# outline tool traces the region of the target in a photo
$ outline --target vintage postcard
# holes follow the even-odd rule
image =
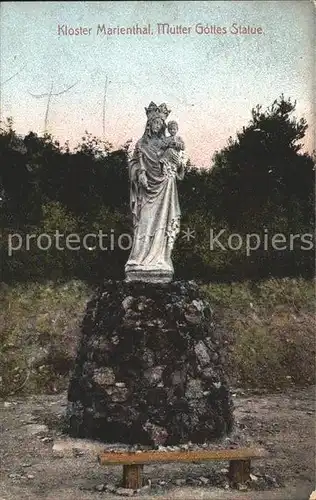
[[[136,499],[188,499],[306,500],[316,498],[315,471],[315,287],[314,194],[315,174],[315,2],[307,0],[218,0],[210,1],[147,1],[1,2],[0,13],[1,124],[0,129],[0,202],[2,217],[0,296],[0,394],[2,467],[0,500],[86,500],[128,497]]]

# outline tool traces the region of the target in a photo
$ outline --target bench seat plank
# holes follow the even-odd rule
[[[194,451],[160,451],[120,452],[116,453],[108,452],[103,452],[98,455],[98,460],[101,465],[145,464],[152,463],[183,462],[194,462],[216,460],[220,461],[229,460],[244,460],[264,458],[268,456],[266,449],[256,448],[241,448],[239,449],[200,450]]]

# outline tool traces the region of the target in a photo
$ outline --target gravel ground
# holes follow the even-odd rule
[[[134,500],[141,499],[170,500],[174,499],[193,500],[203,499],[252,500],[307,500],[315,487],[315,416],[314,412],[315,388],[310,388],[269,395],[238,391],[234,396],[236,427],[231,437],[223,443],[215,445],[219,447],[258,446],[270,451],[270,458],[252,462],[252,480],[247,491],[230,490],[226,477],[227,462],[211,462],[203,464],[162,464],[145,466],[144,470],[146,478],[151,480],[151,488],[133,496]],[[122,474],[121,466],[102,467],[98,464],[93,446],[87,445],[87,450],[74,449],[58,451],[58,445],[64,437],[61,431],[61,422],[66,406],[66,394],[33,396],[25,399],[15,398],[0,402],[1,423],[0,444],[2,452],[1,467],[0,500],[112,500],[126,497],[111,493],[111,485],[118,485]]]

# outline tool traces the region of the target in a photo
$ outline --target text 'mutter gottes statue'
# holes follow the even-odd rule
[[[143,136],[136,144],[133,156],[129,163],[130,187],[130,202],[133,219],[134,230],[133,243],[129,259],[125,267],[126,281],[171,282],[174,272],[171,255],[176,237],[180,229],[180,211],[176,180],[183,179],[185,162],[184,153],[184,143],[178,135],[178,125],[174,120],[166,124],[166,120],[170,112],[165,103],[158,106],[152,102],[146,109],[147,121]],[[167,128],[169,136],[165,136]]]

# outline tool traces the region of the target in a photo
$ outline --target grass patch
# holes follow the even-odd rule
[[[252,388],[264,388],[270,390],[276,390],[295,385],[303,386],[315,383],[315,291],[313,282],[302,279],[271,279],[266,281],[253,283],[247,282],[228,285],[210,285],[204,288],[214,308],[216,320],[220,325],[230,352],[229,360],[230,364],[229,371],[234,385]]]
[[[73,281],[59,286],[50,282],[44,285],[35,283],[13,286],[2,285],[0,292],[1,309],[0,320],[0,396],[19,393],[25,394],[46,392],[51,393],[58,392],[66,388],[68,381],[68,374],[73,365],[76,353],[79,330],[79,326],[90,292],[86,286],[80,281]]]

